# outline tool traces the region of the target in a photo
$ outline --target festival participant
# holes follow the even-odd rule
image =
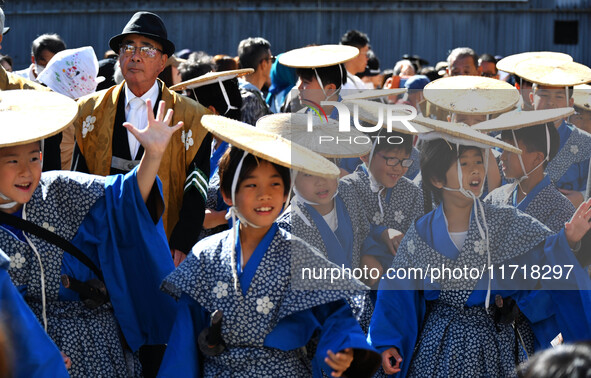
[[[170,138],[183,124],[168,127],[172,117],[172,110],[164,116],[164,103],[160,104],[157,116],[148,115],[148,125],[142,132],[129,124],[124,124],[145,147],[146,151],[139,166],[126,175],[102,177],[59,171],[42,174],[41,138],[58,133],[69,125],[77,113],[76,102],[56,93],[32,91],[1,91],[3,124],[0,140],[0,248],[9,254],[12,262],[9,273],[13,282],[58,348],[73,360],[70,373],[73,377],[104,376],[138,376],[142,375],[136,353],[142,344],[157,344],[166,342],[176,311],[176,303],[158,290],[163,278],[174,269],[160,218],[163,206],[161,187],[156,175]]]
[[[163,289],[180,300],[179,312],[159,375],[163,377],[192,376],[310,376],[321,377],[323,371],[331,376],[371,376],[376,367],[376,355],[363,339],[363,333],[344,300],[351,294],[345,290],[361,289],[363,285],[353,280],[336,279],[332,284],[324,279],[307,279],[301,276],[306,268],[325,268],[336,267],[306,243],[278,227],[276,222],[290,191],[290,168],[309,174],[337,178],[339,172],[336,166],[320,156],[279,136],[221,116],[204,116],[203,125],[217,137],[233,145],[220,160],[220,184],[224,199],[231,207],[232,217],[240,219],[231,230],[204,239],[194,247],[192,253],[163,283]],[[312,361],[307,360],[304,348],[316,336],[316,352]],[[210,313],[216,325],[219,315],[223,313],[221,329],[207,326]]]
[[[414,268],[429,272],[421,276],[391,277],[382,281],[370,329],[371,344],[382,352],[382,365],[387,375],[401,372],[401,376],[514,376],[516,364],[524,359],[518,339],[511,325],[514,319],[511,301],[519,305],[524,315],[532,324],[538,344],[546,347],[550,346],[552,330],[559,326],[565,339],[573,341],[591,336],[589,313],[591,281],[578,263],[572,251],[591,226],[591,201],[582,205],[560,233],[555,234],[541,223],[513,208],[484,204],[480,201],[486,169],[485,158],[488,154],[483,149],[493,146],[519,153],[517,148],[460,124],[452,124],[423,118],[414,120],[434,130],[421,136],[425,141],[422,150],[421,170],[427,189],[424,196],[435,195],[439,206],[418,220],[406,234],[393,263],[397,270]],[[521,277],[500,275],[500,267],[508,267],[512,264],[529,268],[533,266],[572,267],[570,278],[561,277],[551,281],[532,275]],[[482,275],[437,276],[428,267],[442,267],[467,270],[487,268]],[[539,284],[542,289],[564,289],[569,291],[548,290],[550,300],[521,308],[521,299],[528,299]],[[538,318],[541,313],[552,316]]]

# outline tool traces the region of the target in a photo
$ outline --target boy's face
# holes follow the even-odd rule
[[[321,205],[327,205],[331,203],[336,192],[338,184],[338,180],[334,179],[315,176],[303,173],[298,173],[295,180],[295,186],[299,194],[305,199],[311,202]]]
[[[535,91],[531,92],[530,96],[530,100],[535,110],[554,109],[573,106],[573,99],[567,100],[566,91],[564,87],[556,87],[538,86]]]
[[[518,179],[524,176],[528,172],[529,172],[542,162],[544,158],[544,154],[536,151],[530,152],[522,141],[518,139],[518,148],[522,150],[521,156],[526,172],[523,172],[523,169],[519,161],[519,156],[516,154],[511,152],[503,151],[500,158],[502,170],[505,177],[508,178]],[[508,139],[503,138],[503,141],[512,145],[516,145],[512,138]]]
[[[369,169],[373,176],[379,184],[387,188],[391,188],[395,186],[400,178],[408,171],[408,168],[402,166],[402,160],[410,158],[410,154],[405,151],[401,148],[395,148],[391,149],[385,149],[374,153]],[[361,158],[367,165],[369,162],[369,154]]]
[[[279,215],[286,199],[284,182],[280,174],[271,163],[261,160],[259,165],[240,182],[235,193],[236,206],[241,215],[248,221],[262,228],[270,227]],[[224,201],[232,207],[232,200],[223,194]]]
[[[331,96],[336,88],[333,84],[326,85],[323,91],[316,77],[312,77],[310,80],[300,77],[296,85],[299,91],[299,95],[300,102],[304,101],[304,103],[307,101],[311,102],[319,106],[321,101],[325,101],[327,96]],[[326,95],[323,93],[326,92]]]
[[[28,203],[40,181],[42,168],[41,163],[40,142],[34,142],[29,144],[10,147],[0,148],[0,192],[13,201],[0,199],[0,203],[8,203],[14,201],[20,204]]]

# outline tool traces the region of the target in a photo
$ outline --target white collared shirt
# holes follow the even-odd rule
[[[142,96],[138,98],[144,102],[133,112],[130,102],[137,97],[130,91],[126,83],[124,86],[125,90],[125,115],[126,121],[134,125],[137,129],[142,130],[146,128],[148,123],[146,100],[150,99],[153,106],[155,105],[159,94],[159,87],[157,82],[155,80],[154,85]],[[140,142],[128,131],[127,131],[130,154],[133,161],[139,149]]]

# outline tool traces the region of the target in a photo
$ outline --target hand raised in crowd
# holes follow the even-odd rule
[[[565,224],[565,232],[567,240],[571,249],[575,249],[576,245],[591,228],[591,223],[588,222],[591,220],[591,198],[581,204],[577,209],[575,213],[572,217],[570,221]]]
[[[398,349],[394,347],[382,352],[382,366],[385,373],[389,375],[391,374],[395,374],[401,371],[401,367],[402,358],[399,353]],[[392,358],[395,362],[395,364],[392,364]]]
[[[344,372],[349,368],[353,360],[353,350],[350,348],[348,348],[343,351],[335,354],[330,350],[327,351],[327,356],[324,361],[334,370],[330,376],[337,377],[341,377]]]
[[[404,234],[397,230],[393,229],[387,229],[382,232],[381,238],[388,248],[389,251],[394,257],[396,254],[399,246],[404,236]]]

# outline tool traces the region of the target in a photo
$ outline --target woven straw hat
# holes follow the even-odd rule
[[[399,105],[388,105],[373,101],[363,100],[350,100],[348,101],[343,101],[348,107],[353,115],[357,114],[359,120],[364,121],[372,125],[377,125],[379,121],[379,114],[384,112],[385,107],[391,107]],[[392,129],[394,131],[407,134],[417,135],[431,130],[420,125],[414,125],[416,132],[409,129],[400,122],[396,121],[391,123]],[[382,127],[385,128],[388,126],[385,115],[382,116]],[[403,115],[408,115],[410,114],[401,107],[401,110],[395,114]]]
[[[256,128],[280,135],[280,136],[307,148],[327,158],[346,158],[363,156],[369,153],[371,149],[371,143],[366,142],[367,138],[364,134],[351,127],[350,132],[339,132],[339,122],[329,118],[327,122],[318,118],[307,114],[298,114],[280,113],[265,116],[260,118],[256,124]],[[308,118],[311,117],[313,127],[312,131],[308,131]],[[356,138],[359,142],[355,142]]]
[[[520,63],[515,67],[515,74],[526,80],[539,85],[560,87],[573,86],[591,82],[591,69],[584,65],[573,62],[568,62],[561,60],[541,58],[527,60]]]
[[[9,91],[0,91],[0,147],[5,147],[26,144],[44,139],[59,133],[69,126],[79,112],[76,102],[69,97],[53,92],[25,90],[11,90]]]
[[[213,115],[204,115],[201,120],[202,125],[216,137],[236,147],[263,159],[308,174],[333,178],[339,178],[340,171],[338,167],[320,155],[308,149],[290,141],[276,134],[256,128],[244,123],[221,116]]]
[[[349,61],[359,55],[359,49],[353,46],[341,45],[323,45],[319,46],[312,46],[291,50],[278,56],[279,63],[288,67],[301,68],[316,68],[332,66]]]
[[[421,139],[425,140],[444,139],[450,142],[470,146],[474,146],[482,148],[498,147],[510,152],[521,154],[521,150],[509,144],[480,132],[473,129],[473,128],[461,123],[451,123],[432,119],[419,116],[410,123],[421,125],[430,128],[431,132],[419,135]]]
[[[584,85],[579,85],[574,87],[573,97],[574,101],[574,106],[582,109],[587,111],[591,111],[591,86],[586,84],[582,84]]]
[[[574,108],[558,108],[556,109],[551,109],[532,111],[526,111],[505,113],[494,119],[488,120],[471,126],[473,129],[484,132],[508,130],[514,130],[526,127],[547,123],[566,118],[574,113]]]
[[[425,98],[431,103],[437,106],[454,113],[480,115],[485,115],[504,112],[513,109],[519,100],[519,91],[506,82],[500,80],[479,76],[454,76],[452,77],[447,77],[436,80],[426,85],[423,92]]]
[[[197,88],[203,86],[212,84],[216,82],[219,82],[236,78],[251,74],[255,71],[251,68],[245,68],[247,69],[232,70],[228,71],[214,72],[209,72],[196,78],[191,79],[172,86],[170,88],[171,90],[176,91],[180,91],[180,90]]]
[[[504,58],[498,61],[496,65],[497,69],[511,74],[515,74],[515,69],[516,65],[526,60],[538,58],[542,58],[560,60],[571,62],[574,60],[570,55],[564,53],[554,52],[549,52],[543,51],[541,52],[528,52],[511,55]]]
[[[406,88],[394,88],[390,89],[378,89],[364,90],[348,95],[342,96],[342,101],[357,100],[365,100],[376,99],[385,97],[390,96],[400,95],[406,93]]]

